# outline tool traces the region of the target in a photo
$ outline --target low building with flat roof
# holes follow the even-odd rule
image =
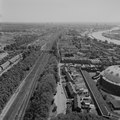
[[[111,100],[110,102],[114,110],[120,110],[120,100]]]

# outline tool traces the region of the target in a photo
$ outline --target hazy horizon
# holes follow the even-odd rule
[[[120,9],[119,4],[120,6],[120,0],[1,0],[1,22],[24,23],[68,23],[92,23],[120,23],[120,17],[119,13]]]

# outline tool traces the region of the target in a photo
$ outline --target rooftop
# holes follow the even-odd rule
[[[120,65],[116,65],[108,67],[106,70],[104,70],[102,74],[104,78],[105,78],[110,81],[114,83],[119,83],[120,85]]]
[[[74,98],[74,108],[78,108],[77,107],[81,108],[80,97],[81,96],[75,95]]]
[[[120,101],[118,100],[111,100],[110,103],[112,104],[114,109],[120,109]]]

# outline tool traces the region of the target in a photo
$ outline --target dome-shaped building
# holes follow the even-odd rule
[[[120,65],[113,65],[115,66],[111,66],[106,69],[101,73],[101,77],[98,81],[98,86],[99,84],[100,88],[107,92],[108,92],[114,95],[120,96]]]

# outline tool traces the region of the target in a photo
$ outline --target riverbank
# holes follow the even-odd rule
[[[120,34],[120,29],[118,30],[112,30],[111,33]]]
[[[107,38],[118,40],[120,40],[120,34],[113,34],[115,33],[111,34],[107,33],[102,33],[103,36]]]
[[[107,39],[108,43],[113,43],[119,45],[120,45],[120,40],[112,39],[108,38],[104,36],[103,37],[103,33],[109,32],[108,31],[108,30],[104,31],[102,31],[94,32],[88,35],[92,38],[94,38],[99,40],[106,41]],[[114,28],[110,30],[109,31],[115,30],[116,30],[120,29],[119,27],[115,28],[117,27]]]

